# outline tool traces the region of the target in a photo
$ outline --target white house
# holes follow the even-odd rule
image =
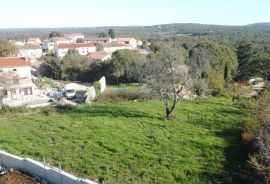
[[[56,56],[61,58],[65,56],[67,53],[69,49],[76,49],[78,50],[80,55],[86,55],[92,52],[95,52],[97,49],[95,44],[93,43],[78,43],[74,44],[61,44],[56,47],[56,52],[55,50]]]
[[[137,40],[133,38],[117,38],[117,42],[120,43],[127,45],[137,46]]]
[[[118,50],[134,50],[138,47],[134,47],[133,45],[126,45],[121,43],[117,43],[113,42],[114,43],[105,44],[103,45],[104,51],[110,54]]]
[[[102,44],[111,43],[112,41],[111,37],[86,37],[84,40],[85,43],[98,43]]]
[[[0,58],[0,91],[1,91],[3,95],[0,100],[2,104],[12,106],[16,106],[23,105],[23,103],[28,101],[34,99],[36,95],[36,86],[32,83],[31,76],[31,63],[27,59],[18,57],[16,58],[12,57],[9,57],[5,58]]]
[[[54,51],[55,49],[55,43],[51,40],[44,40],[42,43],[42,48],[43,52]]]
[[[23,46],[18,46],[19,50],[19,52],[18,56],[21,57],[27,57],[35,60],[36,59],[41,57],[42,55],[42,47],[39,45],[21,45]]]
[[[20,77],[31,77],[31,63],[27,58],[19,57],[3,57],[5,58],[0,58],[0,72],[1,74],[7,72],[13,72]]]
[[[62,44],[69,44],[73,42],[72,39],[70,39],[63,37],[55,37],[51,39],[51,43],[52,41],[56,46]]]
[[[81,33],[72,33],[70,34],[65,34],[64,36],[69,39],[72,39],[74,44],[75,42],[76,44],[77,39],[80,39],[78,38],[83,39],[84,39],[84,35]]]
[[[27,44],[35,44],[36,45],[41,44],[41,42],[40,38],[28,38],[27,40]]]

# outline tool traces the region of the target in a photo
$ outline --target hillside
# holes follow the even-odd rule
[[[49,32],[58,31],[65,33],[83,32],[86,36],[88,35],[97,35],[102,32],[107,32],[111,28],[115,30],[118,35],[137,36],[142,37],[148,37],[151,35],[176,35],[187,34],[195,36],[198,35],[223,35],[225,34],[238,36],[251,35],[263,35],[265,34],[270,35],[270,23],[259,23],[243,26],[236,26],[214,25],[210,25],[191,23],[177,23],[173,24],[169,24],[149,26],[129,26],[97,27],[90,27],[72,28],[74,27],[66,28],[32,28],[10,29],[0,29],[0,37],[13,38],[22,38],[34,36],[39,36],[44,38],[48,37]]]
[[[245,158],[245,153],[241,140],[243,110],[231,105],[231,99],[223,98],[209,98],[188,102],[184,102],[179,104],[175,112],[173,120],[165,120],[162,102],[153,100],[134,102],[133,101],[103,104],[95,103],[91,105],[83,105],[71,110],[64,110],[52,108],[46,109],[20,109],[1,111],[0,116],[0,148],[15,154],[34,158],[43,161],[44,157],[47,163],[57,166],[61,162],[63,169],[83,176],[94,178],[105,178],[106,183],[208,183],[241,183],[238,173]]]

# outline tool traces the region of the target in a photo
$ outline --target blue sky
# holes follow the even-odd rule
[[[4,0],[1,2],[0,21],[0,28],[45,27],[81,27],[112,26],[151,25],[170,23],[194,23],[213,24],[236,25],[244,25],[259,22],[270,22],[270,0]]]

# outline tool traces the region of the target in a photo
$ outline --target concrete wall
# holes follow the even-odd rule
[[[50,167],[43,164],[34,160],[27,158],[21,158],[3,151],[0,151],[0,166],[7,168],[19,169],[20,170],[28,173],[34,176],[38,176],[39,178],[44,179],[50,183],[55,184],[98,184],[95,182],[91,181],[87,179],[81,179],[74,176],[58,169],[56,168]]]

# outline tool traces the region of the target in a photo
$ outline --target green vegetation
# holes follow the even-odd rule
[[[96,178],[104,177],[107,182],[114,183],[241,183],[237,174],[245,157],[245,155],[241,139],[241,133],[244,110],[232,105],[231,99],[216,97],[184,102],[172,113],[176,117],[172,120],[165,120],[162,101],[155,100],[140,101],[136,102],[130,101],[118,103],[95,103],[76,107],[71,110],[66,110],[54,108],[42,109],[5,109],[0,112],[0,148],[18,155],[28,156],[40,160],[44,158],[53,165],[57,166],[60,161],[64,169],[85,176],[90,176]]]
[[[6,39],[4,39],[0,38],[0,57],[7,57],[15,55],[18,53],[18,48],[14,45],[16,44],[13,44]]]

